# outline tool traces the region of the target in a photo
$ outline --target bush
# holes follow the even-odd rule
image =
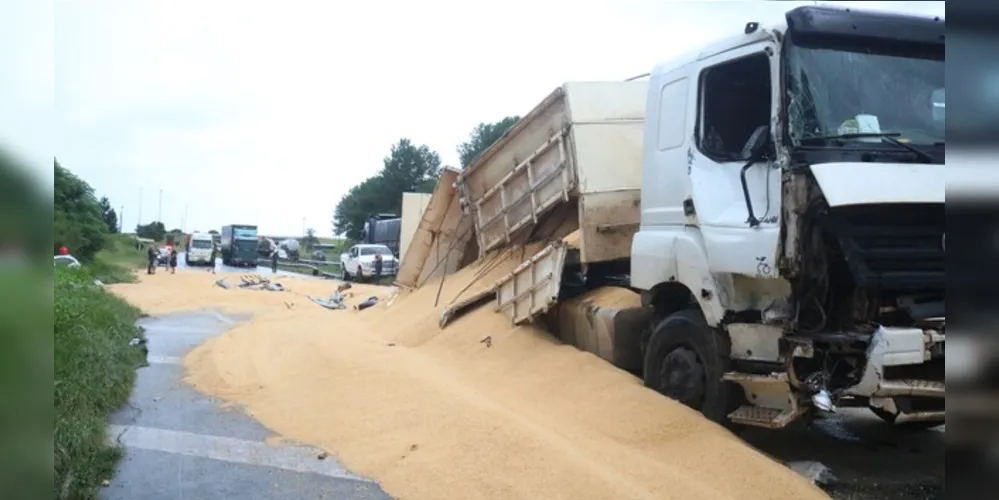
[[[141,314],[138,309],[93,283],[94,275],[85,267],[76,269],[60,268],[55,269],[54,300],[54,403],[55,414],[54,455],[54,482],[55,498],[97,498],[96,489],[103,479],[109,478],[121,453],[118,447],[109,445],[106,435],[109,414],[127,402],[136,377],[135,369],[145,363],[145,343],[130,346],[131,339],[142,338],[141,329],[135,325]]]

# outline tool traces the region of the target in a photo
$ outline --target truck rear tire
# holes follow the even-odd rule
[[[700,412],[707,418],[735,430],[739,428],[729,422],[728,415],[742,404],[744,397],[741,387],[736,384],[721,380],[729,366],[730,342],[726,334],[708,326],[700,310],[687,309],[671,314],[656,325],[645,348],[643,376],[645,386]]]

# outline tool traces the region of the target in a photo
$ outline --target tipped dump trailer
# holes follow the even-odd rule
[[[548,237],[556,242],[530,258],[496,284],[497,306],[519,324],[547,311],[558,301],[563,269],[595,265],[613,268],[616,264],[626,273],[633,235],[638,230],[642,172],[642,138],[648,86],[646,81],[622,82],[573,82],[562,84],[458,176],[456,184],[474,222],[479,255],[507,245]],[[571,242],[559,240],[572,233]]]

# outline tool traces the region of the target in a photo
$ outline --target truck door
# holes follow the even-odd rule
[[[781,171],[772,159],[755,162],[746,168],[748,157],[747,143],[758,127],[767,127],[772,137],[780,137],[773,132],[779,101],[779,45],[762,32],[759,41],[699,61],[695,137],[693,147],[689,150],[691,194],[697,221],[703,235],[711,272],[731,273],[769,278],[778,276],[775,263],[781,210]],[[744,191],[742,180],[743,170],[747,184]],[[753,223],[748,206],[752,207]]]

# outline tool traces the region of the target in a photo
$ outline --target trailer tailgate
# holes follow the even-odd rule
[[[496,292],[496,309],[505,313],[511,320],[513,324],[522,324],[541,314],[545,313],[557,303],[567,255],[578,239],[578,230],[570,235],[547,246],[522,263],[510,273],[497,280],[494,288]]]

